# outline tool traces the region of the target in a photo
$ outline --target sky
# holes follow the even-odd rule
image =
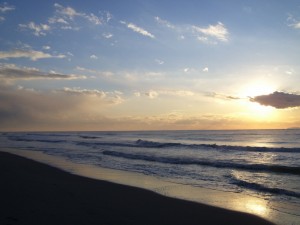
[[[126,1],[106,0],[70,1],[9,0],[0,2],[0,131],[11,131],[136,130],[249,129],[282,129],[300,126],[300,0],[283,1],[279,0],[226,0],[130,0]]]

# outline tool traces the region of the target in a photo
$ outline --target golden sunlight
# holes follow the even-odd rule
[[[245,110],[249,113],[250,113],[251,117],[259,120],[260,119],[264,119],[268,118],[268,120],[270,120],[274,119],[276,109],[272,107],[268,106],[265,106],[255,102],[251,102],[250,99],[256,96],[264,95],[272,93],[277,90],[276,89],[275,85],[268,83],[270,82],[260,81],[255,81],[241,88],[239,92],[239,95],[248,100],[242,103],[244,110]]]
[[[266,207],[265,202],[261,201],[262,202],[256,201],[250,200],[250,201],[246,203],[245,207],[252,213],[254,213],[254,214],[263,216],[263,215],[267,214],[267,205]]]
[[[276,89],[275,85],[268,83],[270,82],[261,81],[258,81],[250,83],[249,84],[243,87],[240,91],[240,95],[244,97],[254,97],[256,96],[269,94],[274,92]]]

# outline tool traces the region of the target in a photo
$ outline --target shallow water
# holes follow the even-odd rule
[[[1,133],[0,138],[0,146],[40,152],[50,155],[61,157],[69,161],[85,165],[92,165],[97,167],[114,169],[142,174],[172,182],[178,185],[174,195],[178,195],[178,187],[183,187],[186,193],[187,186],[195,188],[199,187],[224,193],[238,193],[242,196],[250,196],[262,201],[264,206],[247,205],[249,211],[265,217],[275,216],[274,211],[281,213],[281,218],[294,218],[290,220],[280,221],[280,224],[300,224],[300,130],[244,130],[242,131],[171,131],[115,132],[79,132],[35,133]],[[201,201],[209,202],[209,199],[202,199]],[[271,209],[271,214],[265,209]],[[173,191],[167,190],[168,195]]]

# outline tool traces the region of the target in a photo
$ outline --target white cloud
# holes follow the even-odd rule
[[[165,62],[159,59],[155,59],[155,62],[160,65],[163,65],[164,63]]]
[[[90,56],[90,59],[94,59],[95,60],[99,58],[97,56],[93,54],[93,55]]]
[[[41,59],[50,58],[65,58],[66,56],[62,54],[56,55],[52,55],[41,51],[29,50],[24,50],[19,49],[15,50],[6,52],[0,51],[0,59],[19,58],[29,58],[34,61]]]
[[[132,23],[128,23],[124,21],[120,21],[120,23],[126,25],[129,29],[133,30],[133,31],[145,36],[147,36],[153,39],[155,38],[155,36],[143,28],[139,27],[136,25]]]
[[[88,14],[81,12],[76,11],[74,8],[67,6],[69,7],[65,7],[57,3],[55,3],[54,6],[56,9],[56,15],[48,20],[51,23],[57,23],[68,24],[73,21],[76,17],[79,17],[87,20],[92,23],[96,25],[101,25],[102,23],[102,18],[101,18],[97,16],[92,13]]]
[[[103,98],[107,96],[106,95],[104,91],[93,89],[83,89],[76,87],[78,88],[68,88],[66,87],[62,90],[67,93],[74,94],[79,95],[77,94],[84,95],[88,95],[92,96],[99,97]]]
[[[64,24],[69,24],[65,19],[61,18],[52,17],[48,19],[48,22],[51,24],[59,23]]]
[[[184,71],[186,73],[190,71],[190,68],[184,68],[183,72]]]
[[[1,16],[0,17],[0,22],[6,21],[5,20],[5,18]]]
[[[204,37],[209,38],[207,37],[211,37],[224,42],[228,41],[228,37],[229,33],[227,29],[224,25],[223,23],[219,22],[215,25],[209,25],[209,26],[204,28],[202,27],[192,26],[193,30],[206,36],[202,37],[202,40],[205,40]]]
[[[84,15],[84,19],[85,18],[96,25],[101,25],[102,23],[101,19],[92,13],[88,15]]]
[[[300,22],[298,22],[294,24],[293,27],[296,29],[300,29]]]
[[[169,22],[165,20],[164,20],[157,16],[157,17],[154,18],[158,24],[165,26],[171,29],[175,29],[175,26]]]
[[[205,67],[205,69],[204,67],[202,71],[204,72],[208,72],[209,71],[208,67]]]
[[[11,5],[7,4],[9,3],[3,2],[5,3],[0,4],[0,12],[2,13],[6,13],[6,12],[15,10],[15,6]]]
[[[24,29],[27,29],[32,30],[35,36],[45,36],[47,31],[48,31],[52,28],[49,25],[45,24],[38,24],[40,25],[33,23],[35,22],[30,22],[27,24],[19,24],[19,28],[20,27]]]
[[[109,39],[113,37],[113,34],[109,33],[104,33],[101,35],[105,38]]]
[[[289,17],[287,19],[288,23],[289,22],[288,26],[292,27],[296,29],[300,29],[300,21],[293,16],[294,15],[289,15]]]
[[[100,71],[86,68],[78,66],[77,65],[76,70],[78,70],[84,72],[100,77],[110,77],[114,76],[114,73],[110,71]]]
[[[43,46],[43,49],[46,50],[50,50],[52,48],[49,46]]]
[[[69,18],[71,20],[73,20],[75,16],[83,16],[83,14],[81,13],[76,12],[76,10],[70,7],[64,7],[61,5],[57,3],[55,3],[54,6],[56,8],[56,12],[60,13],[60,14],[65,16]]]

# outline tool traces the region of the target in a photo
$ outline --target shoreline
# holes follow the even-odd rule
[[[2,180],[0,189],[1,197],[1,210],[3,215],[0,219],[1,224],[75,224],[177,224],[208,224],[212,225],[216,224],[256,224],[269,225],[274,224],[259,217],[245,213],[233,211],[203,204],[164,196],[145,189],[88,178],[68,173],[56,168],[19,156],[14,155],[10,153],[0,152],[0,171]]]

